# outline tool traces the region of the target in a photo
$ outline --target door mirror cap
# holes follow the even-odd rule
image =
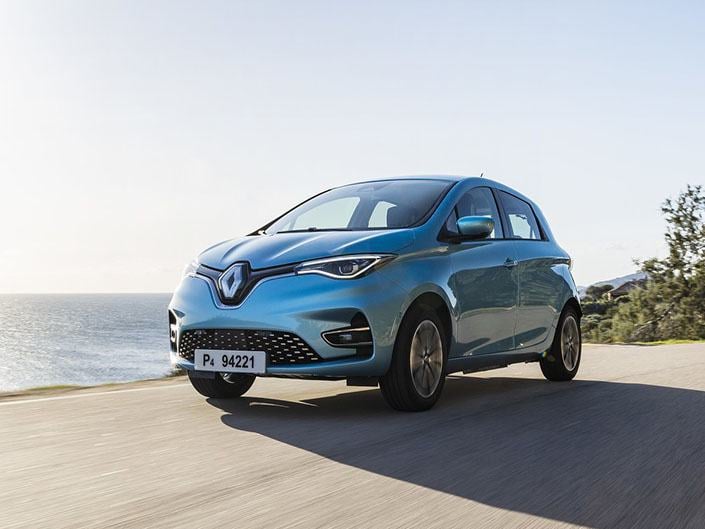
[[[484,239],[490,236],[494,229],[494,221],[490,218],[482,216],[465,216],[457,219],[457,228],[460,235],[460,239],[465,240],[475,240]]]

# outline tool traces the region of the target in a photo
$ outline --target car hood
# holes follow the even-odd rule
[[[287,233],[247,236],[222,242],[202,252],[198,259],[200,263],[212,268],[223,270],[237,261],[247,261],[253,269],[258,269],[296,263],[304,261],[332,256],[377,252],[382,253],[394,253],[411,244],[414,239],[413,231],[408,229],[400,230],[346,231]]]

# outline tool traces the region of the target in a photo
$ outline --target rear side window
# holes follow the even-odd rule
[[[510,194],[500,190],[498,193],[506,216],[509,233],[509,237],[518,239],[541,240],[542,234],[536,217],[530,205],[526,202]]]

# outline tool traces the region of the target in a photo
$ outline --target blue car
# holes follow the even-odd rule
[[[188,266],[169,306],[171,362],[186,370],[196,391],[214,399],[239,397],[249,389],[257,376],[344,380],[350,385],[380,386],[384,398],[394,409],[410,411],[428,410],[440,398],[446,374],[500,368],[517,362],[538,362],[546,379],[566,382],[576,375],[581,358],[580,306],[569,255],[557,244],[545,218],[535,203],[511,188],[484,178],[433,176],[378,180],[339,187],[318,194],[245,237],[225,241],[204,251]]]

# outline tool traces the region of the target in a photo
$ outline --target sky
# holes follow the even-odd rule
[[[0,0],[0,292],[166,292],[174,290],[185,264],[211,244],[248,233],[312,194],[335,185],[393,175],[436,174],[484,175],[518,189],[540,204],[559,243],[574,257],[574,277],[581,286],[636,271],[633,260],[665,254],[660,203],[692,184],[705,182],[705,2],[542,2],[404,1],[96,2]]]

